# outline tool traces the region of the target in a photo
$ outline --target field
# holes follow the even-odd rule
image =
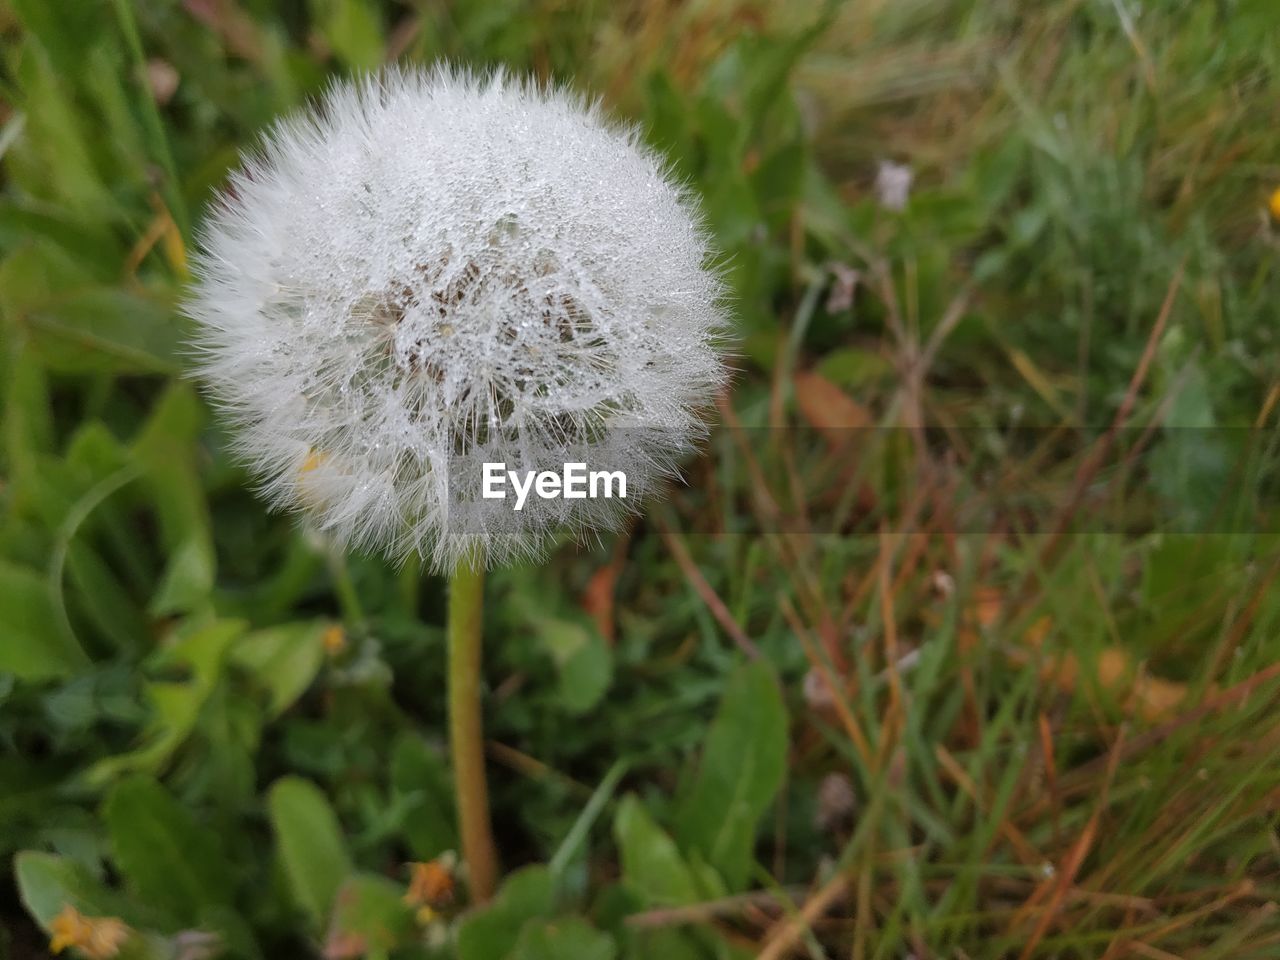
[[[593,0],[0,0],[0,960],[69,955],[140,960],[431,958],[514,960],[1266,958],[1280,956],[1280,8],[1273,0],[796,0]],[[546,560],[492,571],[485,586],[483,732],[502,886],[491,904],[474,903],[460,856],[446,719],[446,583],[420,564],[343,551],[301,519],[267,510],[231,452],[227,430],[190,376],[189,323],[180,309],[203,216],[216,188],[274,119],[318,97],[332,77],[440,60],[567,83],[641,129],[698,197],[720,253],[735,325],[732,385],[717,402],[715,430],[672,488],[617,536],[559,544]]]

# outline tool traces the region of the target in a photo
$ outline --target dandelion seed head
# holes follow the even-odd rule
[[[875,189],[879,203],[886,209],[897,212],[906,209],[914,179],[914,173],[910,166],[885,160],[879,164],[875,184]]]
[[[694,201],[632,128],[621,126],[571,93],[496,74],[482,77],[441,67],[431,71],[393,71],[331,88],[316,110],[281,121],[235,174],[204,224],[187,311],[196,323],[196,371],[234,428],[236,448],[272,504],[300,511],[344,546],[379,550],[398,560],[416,552],[441,571],[480,546],[491,564],[540,554],[561,528],[589,533],[613,527],[675,472],[675,462],[703,433],[702,414],[726,377],[720,351],[726,328],[722,285]],[[530,500],[523,510],[480,496],[484,462],[505,462],[510,469],[558,469],[564,461],[627,473],[628,499]]]

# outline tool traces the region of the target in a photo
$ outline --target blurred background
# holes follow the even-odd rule
[[[1280,7],[1270,0],[866,0],[855,2],[440,0],[0,0],[0,957],[265,958],[460,957],[464,960],[692,960],[696,958],[1273,957],[1280,955],[1280,588],[1280,431]],[[508,880],[493,907],[471,912],[458,870],[444,719],[443,584],[417,569],[341,552],[255,500],[208,408],[184,376],[182,295],[195,224],[237,158],[277,116],[309,102],[333,76],[440,59],[569,83],[641,128],[703,199],[739,316],[738,371],[711,442],[667,498],[623,535],[491,576],[486,613],[486,717],[496,832]]]

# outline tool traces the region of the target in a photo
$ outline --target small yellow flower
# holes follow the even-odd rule
[[[130,935],[130,929],[122,920],[112,917],[87,917],[68,904],[51,922],[51,933],[50,952],[56,955],[69,948],[74,948],[88,960],[110,960],[118,956],[121,948]]]
[[[408,906],[415,908],[415,916],[420,926],[428,926],[439,918],[438,909],[446,906],[453,902],[455,885],[453,871],[457,859],[449,852],[434,860],[426,863],[415,863],[410,866],[412,871],[410,886],[403,899]]]
[[[347,649],[347,637],[342,627],[336,624],[327,628],[322,637],[322,644],[327,654],[331,657],[336,657]]]
[[[1270,213],[1273,219],[1280,221],[1280,188],[1277,188],[1271,195],[1269,201],[1269,207]]]

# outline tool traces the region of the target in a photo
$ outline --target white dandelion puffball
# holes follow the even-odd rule
[[[675,470],[675,461],[705,431],[701,417],[726,376],[719,350],[726,327],[721,279],[709,265],[709,240],[690,197],[638,135],[569,93],[496,74],[484,78],[439,67],[431,72],[396,71],[333,87],[315,112],[281,121],[235,175],[205,222],[187,312],[194,321],[198,374],[232,425],[237,450],[274,504],[302,512],[344,546],[380,550],[398,560],[416,552],[442,571],[479,546],[490,564],[539,554],[563,526],[581,533],[614,526]],[[505,500],[483,497],[484,463],[504,463],[509,471],[560,470],[568,462],[626,474],[626,498],[545,499],[532,494],[518,511],[510,483]]]

